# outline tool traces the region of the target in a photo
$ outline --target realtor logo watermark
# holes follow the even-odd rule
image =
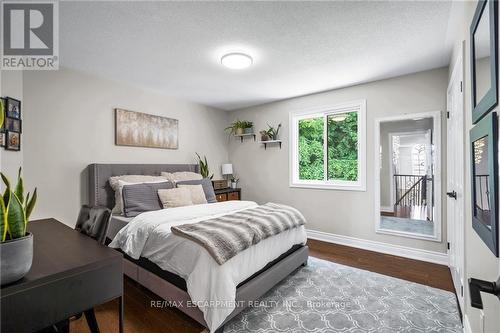
[[[2,13],[2,42],[1,59],[0,68],[4,70],[57,70],[59,65],[59,48],[58,1],[2,1],[1,5]]]

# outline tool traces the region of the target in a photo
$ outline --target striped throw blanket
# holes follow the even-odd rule
[[[192,224],[188,224],[172,227],[171,230],[173,234],[189,239],[199,244],[205,248],[216,261],[220,266],[242,251],[266,238],[280,233],[286,230],[304,225],[306,222],[303,216],[297,209],[284,205],[272,203],[268,203],[257,207]]]

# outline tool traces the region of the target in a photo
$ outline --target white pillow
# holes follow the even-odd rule
[[[191,191],[186,188],[174,188],[170,189],[162,189],[158,190],[158,195],[160,199],[164,208],[170,208],[186,206],[193,205],[191,197]]]
[[[135,175],[124,175],[122,176],[118,176],[110,177],[109,180],[110,185],[115,193],[115,205],[112,211],[113,214],[123,214],[122,189],[124,185],[128,185],[144,183],[152,183],[165,182],[167,179],[161,176]],[[124,182],[120,185],[119,181]]]
[[[192,172],[177,172],[173,173],[163,172],[162,171],[161,176],[167,178],[167,179],[175,184],[176,182],[194,180],[200,180],[204,178],[200,174]]]
[[[176,187],[181,188],[186,188],[190,190],[191,198],[193,204],[206,204],[207,202],[203,188],[202,184],[198,185],[184,185],[180,184]]]

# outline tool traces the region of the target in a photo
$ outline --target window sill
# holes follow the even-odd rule
[[[366,192],[366,186],[357,184],[353,185],[328,184],[319,184],[297,183],[290,183],[289,186],[291,188],[304,188],[311,189],[330,190],[351,191]]]

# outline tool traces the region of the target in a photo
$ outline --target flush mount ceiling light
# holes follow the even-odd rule
[[[252,65],[253,61],[252,57],[246,54],[242,53],[229,53],[222,56],[221,60],[221,64],[230,69],[240,70],[243,69],[247,68]]]

